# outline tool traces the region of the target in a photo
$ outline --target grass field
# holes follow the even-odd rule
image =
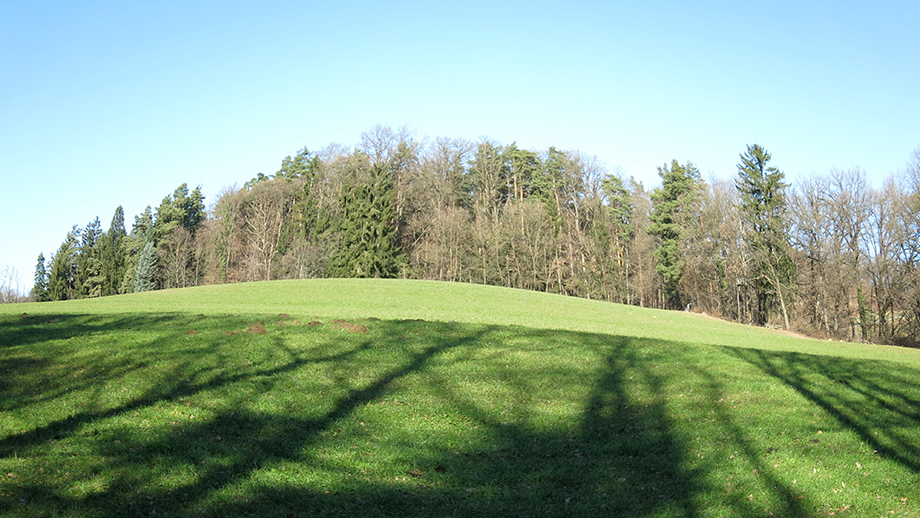
[[[70,302],[0,306],[0,516],[632,516],[714,517],[719,516],[920,516],[920,350],[816,341],[685,313],[665,312],[493,287],[413,281],[317,280],[214,286]]]

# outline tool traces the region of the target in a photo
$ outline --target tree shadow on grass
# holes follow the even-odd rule
[[[687,446],[678,435],[666,402],[666,373],[655,369],[639,351],[676,344],[593,334],[424,322],[382,321],[369,323],[370,335],[354,335],[325,328],[274,331],[263,337],[212,333],[156,358],[162,362],[175,355],[140,392],[116,406],[90,405],[31,429],[0,438],[0,460],[21,457],[22,470],[0,487],[0,512],[28,516],[66,515],[85,516],[165,515],[170,516],[698,516],[697,496],[707,490],[706,473],[686,470]],[[535,418],[546,383],[579,393],[564,399],[580,408],[561,413],[558,421]],[[157,317],[156,324],[174,329],[137,348],[148,355],[181,339],[188,320]],[[394,405],[399,421],[372,420],[379,408],[415,397],[419,391],[434,394],[430,409]],[[519,399],[508,403],[508,414],[466,386],[479,382],[497,387]],[[101,353],[95,368],[117,382],[141,356],[114,361]],[[141,423],[158,412],[174,414],[195,398],[203,417],[185,414],[165,418],[148,431]],[[517,339],[540,351],[536,364],[515,364]],[[23,380],[42,373],[43,364],[19,365]],[[590,359],[588,368],[568,367],[566,354]],[[139,317],[121,321],[127,330],[150,325]],[[481,370],[466,374],[456,369],[479,361]],[[440,420],[439,428],[414,427],[428,418]],[[326,395],[289,395],[291,386],[300,391],[324,391]],[[364,470],[365,457],[388,457]],[[302,346],[307,332],[319,336]],[[738,512],[752,511],[739,503]]]
[[[920,374],[918,369],[894,362],[865,360],[853,360],[829,356],[819,356],[790,352],[780,352],[734,348],[724,348],[727,352],[749,363],[768,375],[780,381],[826,412],[844,427],[854,432],[883,458],[891,459],[914,473],[920,474],[920,390],[917,384]]]

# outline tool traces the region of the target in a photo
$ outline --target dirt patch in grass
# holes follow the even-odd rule
[[[196,335],[199,333],[195,330],[193,329],[189,329],[191,330],[188,330],[187,334],[191,336],[192,335]]]
[[[259,323],[252,323],[245,329],[232,331],[228,331],[223,334],[230,336],[243,333],[262,334],[267,334],[268,331],[263,324]]]
[[[364,334],[368,333],[368,328],[363,325],[351,323],[347,321],[339,319],[334,319],[332,327],[335,329],[340,329],[350,333],[355,333]]]
[[[253,334],[267,334],[268,331],[263,324],[257,323],[252,323],[247,329],[247,331]]]

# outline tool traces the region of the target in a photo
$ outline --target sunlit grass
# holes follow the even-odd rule
[[[18,516],[502,516],[917,516],[920,479],[920,370],[916,351],[806,340],[681,313],[667,313],[535,293],[476,286],[418,282],[341,280],[221,286],[65,303],[1,307],[0,317],[0,514]]]

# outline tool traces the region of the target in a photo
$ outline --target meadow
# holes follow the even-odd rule
[[[418,281],[341,279],[220,285],[64,302],[0,306],[0,515],[90,517],[142,516],[567,516],[694,517],[743,516],[920,516],[920,350],[813,340],[771,330],[746,327],[691,313],[661,311],[496,287]]]

